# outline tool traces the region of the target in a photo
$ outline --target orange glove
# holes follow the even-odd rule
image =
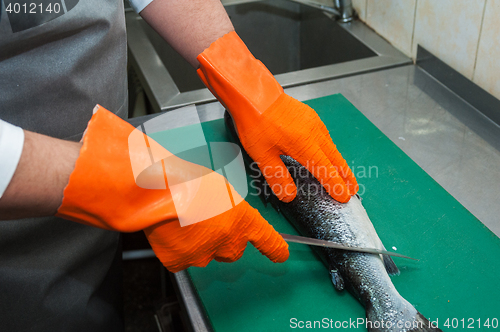
[[[288,246],[277,232],[262,217],[258,212],[242,199],[224,177],[209,169],[178,158],[129,124],[103,108],[98,106],[87,128],[79,158],[65,190],[62,204],[56,216],[100,228],[124,232],[144,231],[157,256],[169,271],[176,272],[191,266],[205,266],[213,259],[230,262],[240,259],[248,240],[262,253],[274,262],[284,262],[288,257]]]
[[[257,164],[275,194],[282,201],[289,202],[295,198],[297,189],[289,173],[281,160],[279,155],[288,155],[306,167],[335,199],[341,202],[347,202],[358,190],[356,179],[343,158],[334,145],[325,126],[315,111],[308,106],[285,94],[282,88],[265,66],[252,55],[238,35],[233,31],[220,38],[197,57],[200,64],[198,74],[205,84],[226,108],[232,116],[241,142],[246,151]]]

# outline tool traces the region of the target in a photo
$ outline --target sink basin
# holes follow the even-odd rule
[[[293,86],[407,64],[411,61],[359,21],[348,23],[338,23],[327,14],[317,9],[285,0],[261,1],[242,1],[232,1],[225,7],[236,31],[257,59],[264,63],[284,87]],[[203,103],[216,100],[204,86],[191,66],[179,55],[150,27],[135,12],[126,12],[126,18],[130,61],[142,84],[154,111],[163,111],[194,103]]]

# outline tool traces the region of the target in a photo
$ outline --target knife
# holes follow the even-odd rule
[[[343,250],[359,252],[376,254],[380,254],[404,258],[418,261],[418,259],[413,258],[406,256],[393,252],[373,248],[369,248],[351,247],[336,242],[317,239],[300,236],[281,233],[279,233],[285,241],[310,245],[333,248]]]

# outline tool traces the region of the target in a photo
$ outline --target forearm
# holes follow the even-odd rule
[[[203,51],[210,46],[210,44],[227,33],[235,30],[224,8],[219,0],[155,0],[143,9],[140,14],[144,19],[150,25],[178,52],[196,69],[199,65],[196,57]]]
[[[68,183],[70,174],[73,170],[81,148],[81,144],[57,139],[31,132],[25,130],[25,141],[20,161],[11,181],[0,201],[0,220],[5,220],[54,215],[62,202],[64,188]]]

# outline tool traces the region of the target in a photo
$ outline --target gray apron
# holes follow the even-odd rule
[[[0,118],[25,129],[60,138],[79,140],[91,116],[94,105],[98,103],[122,117],[127,115],[126,66],[126,40],[123,1],[117,0],[16,1],[21,4],[35,2],[45,9],[51,4],[52,12],[35,12],[24,17],[7,12],[8,6],[16,2],[4,0],[0,23]],[[121,280],[119,234],[52,217],[10,221],[0,221],[0,331],[122,331]],[[60,11],[55,13],[55,3],[59,3]]]

